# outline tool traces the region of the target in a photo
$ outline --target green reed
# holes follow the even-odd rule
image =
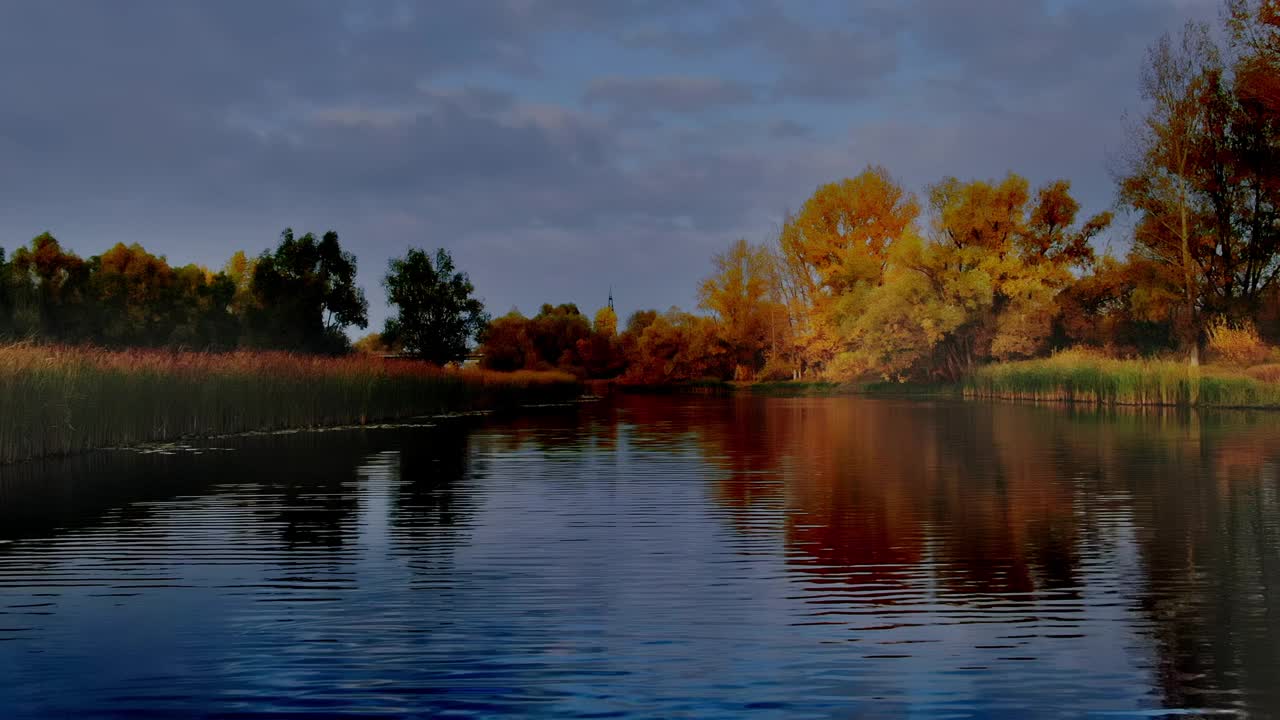
[[[1138,405],[1200,407],[1280,407],[1280,384],[1265,381],[1228,368],[1190,366],[1183,362],[1153,359],[1119,360],[1079,351],[1065,351],[1048,358],[990,365],[977,370],[964,385],[965,396],[1041,401],[1090,403],[1100,405]]]

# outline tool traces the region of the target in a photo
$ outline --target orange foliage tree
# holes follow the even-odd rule
[[[661,315],[651,311],[633,317],[627,332],[632,336],[628,345],[628,367],[624,377],[629,382],[658,384],[727,377],[732,361],[730,352],[721,339],[717,323],[710,318],[691,314],[674,307]]]
[[[1204,336],[1204,318],[1220,316],[1239,319],[1257,317],[1280,271],[1280,225],[1275,218],[1280,202],[1280,183],[1275,182],[1275,169],[1280,163],[1280,114],[1274,101],[1275,73],[1278,66],[1277,15],[1275,2],[1250,3],[1243,0],[1229,3],[1232,44],[1225,59],[1206,26],[1190,23],[1178,38],[1164,37],[1151,49],[1141,88],[1149,108],[1134,137],[1133,150],[1120,184],[1121,201],[1139,216],[1134,238],[1135,254],[1163,271],[1157,281],[1178,291],[1183,301],[1170,308],[1172,323],[1190,360],[1196,363]]]
[[[700,306],[714,314],[720,339],[733,366],[735,379],[752,378],[763,366],[770,348],[771,330],[776,330],[781,309],[772,294],[772,257],[765,247],[752,245],[740,238],[725,252],[713,257],[714,274],[703,280],[699,288]]]
[[[918,201],[893,180],[886,169],[872,165],[857,176],[819,187],[795,215],[787,219],[778,238],[778,294],[786,308],[794,339],[793,353],[802,369],[821,369],[836,355],[841,345],[835,333],[837,302],[856,303],[861,296],[881,282],[890,249],[912,227],[919,213]]]

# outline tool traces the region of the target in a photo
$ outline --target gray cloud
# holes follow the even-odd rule
[[[896,14],[871,4],[857,5],[850,9],[841,8],[835,18],[799,19],[785,3],[749,3],[743,8],[736,8],[710,27],[691,29],[671,27],[641,29],[627,34],[626,41],[635,46],[657,48],[687,57],[700,58],[727,52],[750,52],[768,64],[772,78],[772,95],[778,99],[841,100],[880,89],[897,66],[897,35],[903,25]]]
[[[776,139],[786,139],[810,137],[812,134],[812,129],[799,123],[789,120],[784,119],[769,123],[767,130],[769,137]]]
[[[745,84],[719,78],[703,76],[674,76],[626,77],[617,76],[597,78],[590,83],[583,96],[587,104],[606,104],[626,113],[643,113],[657,111],[680,113],[694,113],[720,107],[751,103],[757,94]]]

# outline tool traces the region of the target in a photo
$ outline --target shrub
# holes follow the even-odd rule
[[[1269,353],[1269,349],[1258,333],[1253,323],[1247,320],[1234,323],[1220,317],[1213,320],[1207,328],[1209,358],[1236,365],[1245,366],[1256,365],[1266,360]]]

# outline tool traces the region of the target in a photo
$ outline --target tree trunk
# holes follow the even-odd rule
[[[1186,186],[1184,161],[1179,169],[1179,205],[1182,260],[1184,272],[1184,290],[1186,298],[1186,318],[1184,332],[1184,341],[1188,347],[1188,364],[1193,367],[1199,364],[1198,344],[1199,340],[1199,327],[1196,315],[1196,303],[1191,254],[1189,244],[1189,227]]]

